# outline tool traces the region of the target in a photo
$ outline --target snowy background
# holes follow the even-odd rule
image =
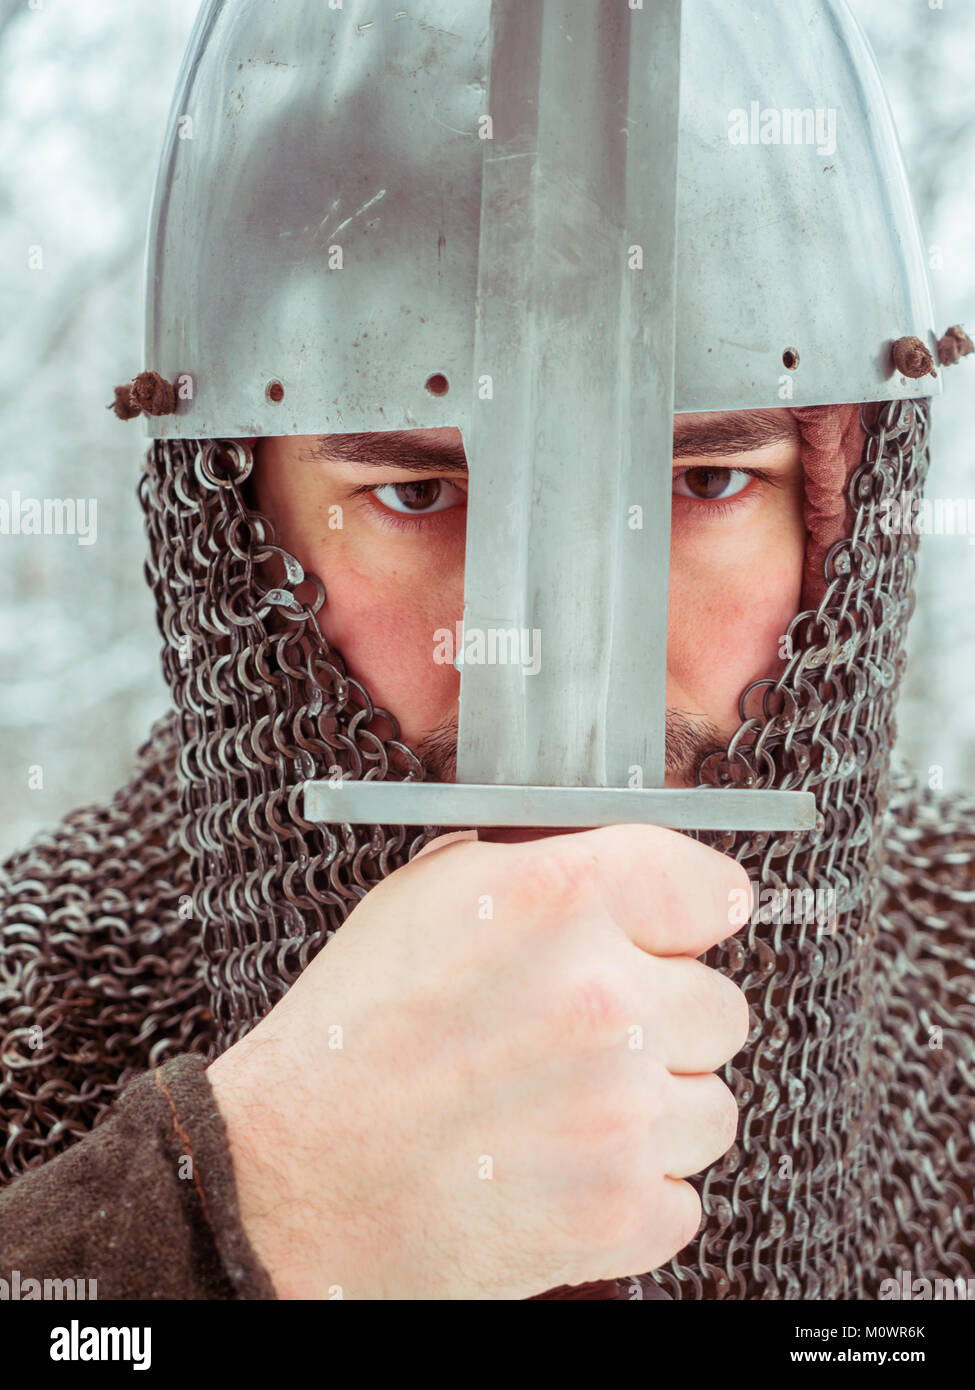
[[[198,0],[0,0],[0,310],[4,330],[0,347],[0,496],[97,497],[97,544],[82,547],[70,536],[0,536],[0,854],[18,846],[32,830],[114,790],[125,777],[152,720],[166,708],[151,598],[142,576],[144,541],[135,488],[145,443],[139,422],[122,425],[107,408],[113,383],[129,380],[142,365],[143,248],[150,197],[172,90]],[[975,48],[975,3],[953,0],[936,9],[927,0],[853,0],[853,8],[873,42],[897,118],[926,246],[934,249],[932,275],[938,330],[958,321],[975,330],[975,88],[969,71]],[[956,537],[931,539],[925,553],[908,684],[901,706],[902,751],[918,768],[943,767],[946,786],[975,785],[975,617],[975,547]],[[936,404],[932,494],[965,497],[971,490],[975,365],[970,361],[952,373],[948,395]],[[31,768],[41,768],[43,786],[30,788]]]

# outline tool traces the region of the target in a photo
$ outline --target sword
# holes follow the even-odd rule
[[[702,788],[664,789],[665,707],[675,371],[675,292],[681,0],[655,0],[643,10],[604,0],[548,0],[542,5],[495,0],[489,86],[490,139],[484,140],[471,434],[465,442],[470,468],[456,783],[321,780],[305,783],[304,814],[309,821],[450,826],[586,827],[627,822],[713,830],[799,830],[814,827],[817,807],[810,793]],[[539,656],[526,670],[526,637]],[[471,652],[494,653],[495,660],[471,660]]]

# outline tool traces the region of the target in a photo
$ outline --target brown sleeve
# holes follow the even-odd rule
[[[57,1158],[17,1179],[0,1193],[0,1280],[20,1279],[97,1279],[97,1299],[275,1299],[272,1282],[253,1252],[240,1223],[234,1174],[225,1127],[207,1078],[205,1058],[185,1053],[132,1080],[91,1133]]]

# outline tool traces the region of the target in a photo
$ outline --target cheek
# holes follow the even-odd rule
[[[456,713],[460,676],[454,667],[434,661],[436,628],[450,628],[463,617],[464,527],[447,528],[428,543],[393,536],[368,525],[359,511],[348,507],[343,529],[329,527],[329,506],[338,496],[323,485],[320,471],[287,456],[288,441],[264,440],[255,479],[255,501],[274,520],[281,545],[295,553],[307,571],[319,575],[326,588],[326,600],[317,617],[325,638],[341,652],[350,675],[362,683],[375,703],[397,716],[405,742],[414,742]]]
[[[794,526],[784,521],[746,537],[715,539],[713,544],[683,544],[678,534],[673,548],[668,636],[668,704],[706,714],[722,728],[732,733],[738,722],[738,698],[750,681],[775,674],[780,669],[779,644],[799,606],[805,533],[800,522]]]
[[[326,638],[341,651],[351,675],[365,686],[374,702],[397,716],[405,742],[412,742],[455,713],[461,677],[453,666],[434,661],[436,629],[452,629],[463,613],[463,569],[451,577],[439,566],[436,575],[408,575],[393,568],[385,571],[358,565],[350,549],[324,546],[318,551],[318,571],[326,586],[327,598],[318,618]]]

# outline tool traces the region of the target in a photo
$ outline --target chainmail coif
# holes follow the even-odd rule
[[[704,767],[705,780],[812,790],[823,815],[815,832],[701,836],[739,858],[764,887],[833,889],[836,929],[754,922],[707,956],[746,989],[754,1022],[748,1044],[725,1072],[742,1107],[738,1142],[700,1181],[706,1215],[697,1238],[652,1278],[677,1298],[875,1298],[885,1276],[973,1277],[972,1176],[975,1171],[975,1010],[971,987],[975,934],[975,801],[917,792],[905,777],[892,790],[888,772],[906,625],[913,603],[916,537],[881,532],[882,499],[920,490],[927,464],[927,404],[885,405],[870,426],[864,462],[850,481],[856,525],[827,558],[828,591],[815,614],[802,613],[791,626],[794,654],[779,680],[757,682],[742,695],[743,724],[725,756]],[[47,1160],[85,1134],[131,1077],[184,1050],[216,1056],[264,1016],[369,887],[415,853],[437,828],[313,826],[300,817],[301,782],[309,776],[423,777],[423,767],[320,634],[313,616],[325,598],[322,586],[274,544],[273,527],[247,508],[247,451],[220,443],[155,443],[140,488],[150,532],[149,578],[157,595],[165,668],[177,709],[155,727],[132,780],[107,807],[79,811],[4,865],[0,991],[2,1170],[5,1180]],[[622,1280],[621,1297],[639,1294],[639,1282]]]

